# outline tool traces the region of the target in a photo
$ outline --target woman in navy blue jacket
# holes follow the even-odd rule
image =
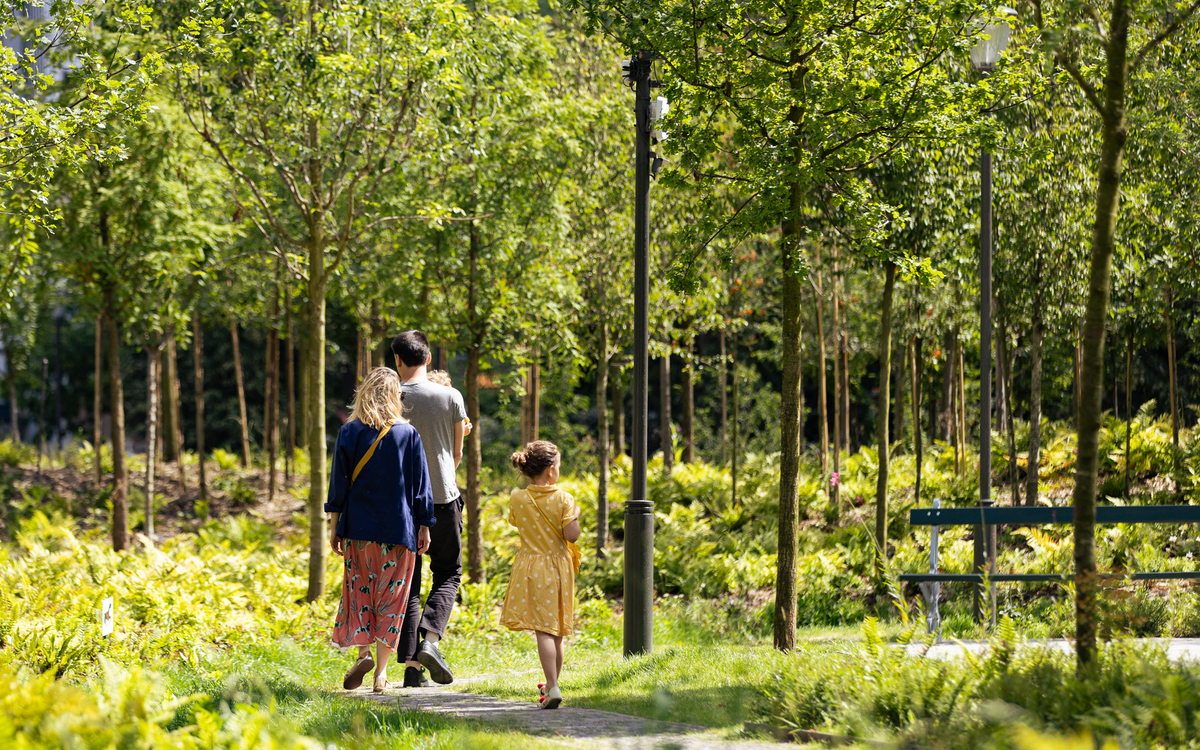
[[[429,527],[435,525],[431,490],[423,447],[417,431],[402,417],[402,397],[399,379],[392,369],[379,367],[369,373],[355,394],[349,421],[340,429],[333,458],[326,512],[331,514],[330,543],[334,553],[344,558],[343,588],[332,637],[340,647],[358,647],[358,659],[344,677],[344,689],[358,689],[368,671],[374,670],[374,692],[387,689],[386,665],[397,647],[406,610],[416,555],[424,552],[429,543]],[[370,659],[370,643],[375,642],[377,660]]]

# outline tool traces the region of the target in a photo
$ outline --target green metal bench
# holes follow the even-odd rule
[[[1060,582],[1072,580],[1074,574],[1015,574],[993,573],[946,574],[938,572],[938,532],[940,526],[973,526],[996,525],[1025,526],[1061,524],[1072,524],[1074,520],[1074,506],[1050,507],[1001,507],[993,505],[958,508],[942,508],[936,499],[932,508],[915,508],[910,511],[910,525],[931,527],[930,565],[928,573],[901,574],[900,581],[919,583],[928,605],[928,625],[930,634],[940,631],[940,618],[937,601],[940,594],[940,584],[944,582],[1008,582]],[[1096,524],[1200,523],[1200,506],[1183,505],[1127,506],[1100,505],[1096,509]],[[1100,573],[1103,578],[1143,580],[1168,579],[1200,579],[1200,571],[1169,571],[1162,572]]]

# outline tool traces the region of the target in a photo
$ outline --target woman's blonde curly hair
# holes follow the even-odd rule
[[[351,404],[350,420],[357,419],[368,425],[377,429],[399,422],[408,422],[403,416],[402,395],[399,378],[395,371],[386,367],[378,367],[371,370],[357,389]]]

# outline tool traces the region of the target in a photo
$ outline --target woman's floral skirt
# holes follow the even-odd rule
[[[344,570],[341,600],[332,635],[334,642],[343,647],[370,645],[373,640],[396,650],[406,612],[416,555],[404,546],[356,540],[344,540]]]

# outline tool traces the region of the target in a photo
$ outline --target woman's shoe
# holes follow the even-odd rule
[[[546,709],[557,709],[562,702],[563,698],[560,690],[557,686],[548,690],[541,701],[541,708]]]
[[[373,687],[373,692],[377,694],[385,692],[390,686],[390,684],[385,676],[376,675]]]
[[[357,689],[362,685],[365,675],[373,669],[375,665],[373,659],[368,655],[357,660],[348,672],[344,675],[343,688],[346,690],[353,690]]]

